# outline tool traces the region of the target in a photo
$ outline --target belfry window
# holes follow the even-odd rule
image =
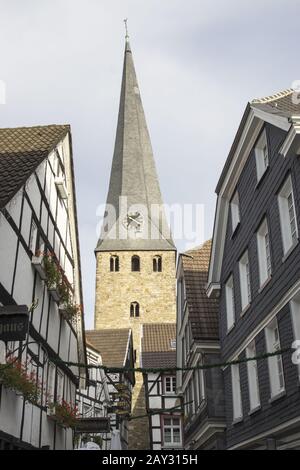
[[[158,255],[153,258],[153,272],[161,272],[162,270],[162,260],[161,256]]]
[[[139,304],[138,302],[132,302],[130,305],[130,317],[139,317],[140,313]]]
[[[132,255],[131,264],[131,270],[135,272],[141,271],[140,270],[140,260],[139,256],[135,255],[133,257]]]
[[[115,255],[112,255],[110,258],[110,271],[113,272],[118,272],[119,270],[119,257]]]

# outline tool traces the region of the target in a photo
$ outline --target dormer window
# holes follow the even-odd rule
[[[118,272],[119,270],[119,257],[115,255],[112,255],[110,258],[110,271],[113,272]]]
[[[161,256],[157,255],[153,258],[153,272],[161,272],[162,270],[162,260]]]
[[[230,205],[231,209],[232,227],[232,232],[234,232],[238,225],[240,221],[239,199],[238,193],[237,191],[236,191],[231,201]]]
[[[139,303],[135,301],[130,304],[130,317],[139,317],[140,313],[139,308]]]
[[[139,256],[135,255],[133,257],[132,255],[131,264],[131,269],[133,272],[137,272],[140,271],[140,260]]]
[[[257,171],[257,180],[259,181],[265,172],[269,165],[269,155],[267,142],[266,131],[264,131],[261,135],[255,148],[256,167]]]

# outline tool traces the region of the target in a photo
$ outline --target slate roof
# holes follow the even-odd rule
[[[58,143],[70,130],[70,125],[49,125],[45,126],[25,127],[0,129],[0,208],[3,208],[12,198],[22,186],[37,167]]]
[[[219,338],[218,323],[218,308],[219,304],[217,299],[212,299],[207,297],[206,292],[211,246],[211,240],[208,240],[200,247],[187,251],[181,255],[185,283],[187,304],[189,313],[189,319],[191,326],[192,335],[195,340],[214,340]]]
[[[105,219],[97,246],[95,251],[140,250],[176,250],[163,209],[159,212],[151,213],[152,205],[161,207],[163,203],[151,143],[144,112],[129,41],[126,41],[120,101],[116,136],[107,201],[107,215]],[[123,225],[124,217],[133,205],[138,205],[143,207],[144,233],[137,238],[128,238],[126,229]],[[126,197],[127,204],[126,209],[119,207],[119,196]],[[116,210],[112,212],[108,209],[112,206]],[[156,235],[150,237],[151,233]]]
[[[171,341],[176,339],[176,323],[151,323],[151,324],[142,324],[143,331],[141,343],[142,366],[145,367],[155,368],[166,367],[176,367],[176,349],[171,346]]]
[[[88,344],[91,344],[101,355],[103,365],[110,367],[122,367],[127,356],[128,346],[129,348],[130,335],[131,329],[106,329],[102,330],[86,330],[86,337]]]
[[[255,99],[248,103],[246,107],[227,158],[216,187],[215,192],[219,194],[226,175],[231,163],[250,112],[254,108],[265,112],[273,116],[281,117],[287,120],[294,116],[300,116],[300,93],[292,89],[288,89],[263,98]]]

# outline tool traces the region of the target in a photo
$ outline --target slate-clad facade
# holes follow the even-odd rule
[[[293,101],[295,93],[291,90],[262,100],[255,100],[248,105],[217,188],[218,200],[208,287],[208,293],[211,297],[220,296],[219,318],[222,361],[228,361],[248,357],[291,347],[293,342],[300,338],[300,310],[299,306],[300,284],[300,246],[298,240],[300,216],[300,173],[298,121],[300,106]],[[299,367],[292,362],[292,351],[272,359],[262,359],[234,366],[228,366],[223,369],[226,403],[227,447],[256,449],[275,448],[300,448],[300,442],[297,434],[300,430]],[[264,140],[264,172],[260,174],[261,141]],[[285,250],[285,241],[289,236],[291,240],[289,248]],[[238,205],[237,224],[235,219]]]

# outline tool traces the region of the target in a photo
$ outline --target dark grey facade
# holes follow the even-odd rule
[[[242,168],[228,159],[226,172],[222,174],[217,190],[220,199],[226,176],[235,170],[239,175],[232,193],[238,193],[239,207],[239,223],[233,231],[231,201],[228,196],[227,219],[223,217],[223,239],[223,245],[219,242],[219,252],[213,247],[210,270],[209,286],[211,286],[211,296],[217,293],[220,297],[219,317],[222,361],[245,358],[246,349],[249,344],[255,345],[256,357],[269,351],[267,329],[276,322],[279,334],[276,338],[276,344],[280,344],[280,349],[291,348],[293,341],[298,340],[300,311],[297,306],[299,302],[300,278],[300,245],[298,241],[300,214],[300,162],[297,130],[290,139],[293,126],[291,113],[295,113],[295,109],[289,109],[288,99],[292,100],[292,94],[288,94],[277,100],[272,98],[266,105],[259,105],[266,113],[266,118],[258,121],[260,127],[251,150]],[[300,449],[300,418],[299,367],[292,362],[292,351],[282,354],[282,368],[265,358],[257,360],[257,387],[249,383],[253,377],[249,372],[247,363],[241,363],[238,367],[242,410],[238,419],[234,415],[234,400],[238,409],[240,400],[233,397],[233,388],[238,382],[232,382],[232,369],[230,365],[223,369],[226,405],[226,446],[230,449],[240,448],[259,449],[273,448],[284,449]],[[294,208],[288,209],[295,214],[296,233],[292,246],[285,255],[283,241],[285,228],[281,222],[279,199],[283,186],[289,177],[292,185]],[[263,220],[267,221],[271,266],[271,274],[262,286],[260,280],[258,231]],[[251,300],[243,312],[241,293],[243,288],[239,262],[246,251],[248,252]],[[268,165],[263,175],[258,182],[256,153],[257,143],[265,131],[268,156]],[[233,275],[234,325],[228,329],[228,307],[226,282]],[[275,125],[273,115],[269,114],[271,106],[279,111],[280,117],[286,118],[290,112],[290,129]],[[272,394],[273,372],[278,373],[282,372],[280,393]],[[258,389],[259,403],[256,408],[251,410],[250,401],[250,386]],[[236,150],[249,109],[249,105],[232,150]],[[216,216],[214,234],[215,242],[218,235],[218,223],[222,217],[219,212]],[[219,273],[217,276],[216,259],[219,255],[220,261]]]

